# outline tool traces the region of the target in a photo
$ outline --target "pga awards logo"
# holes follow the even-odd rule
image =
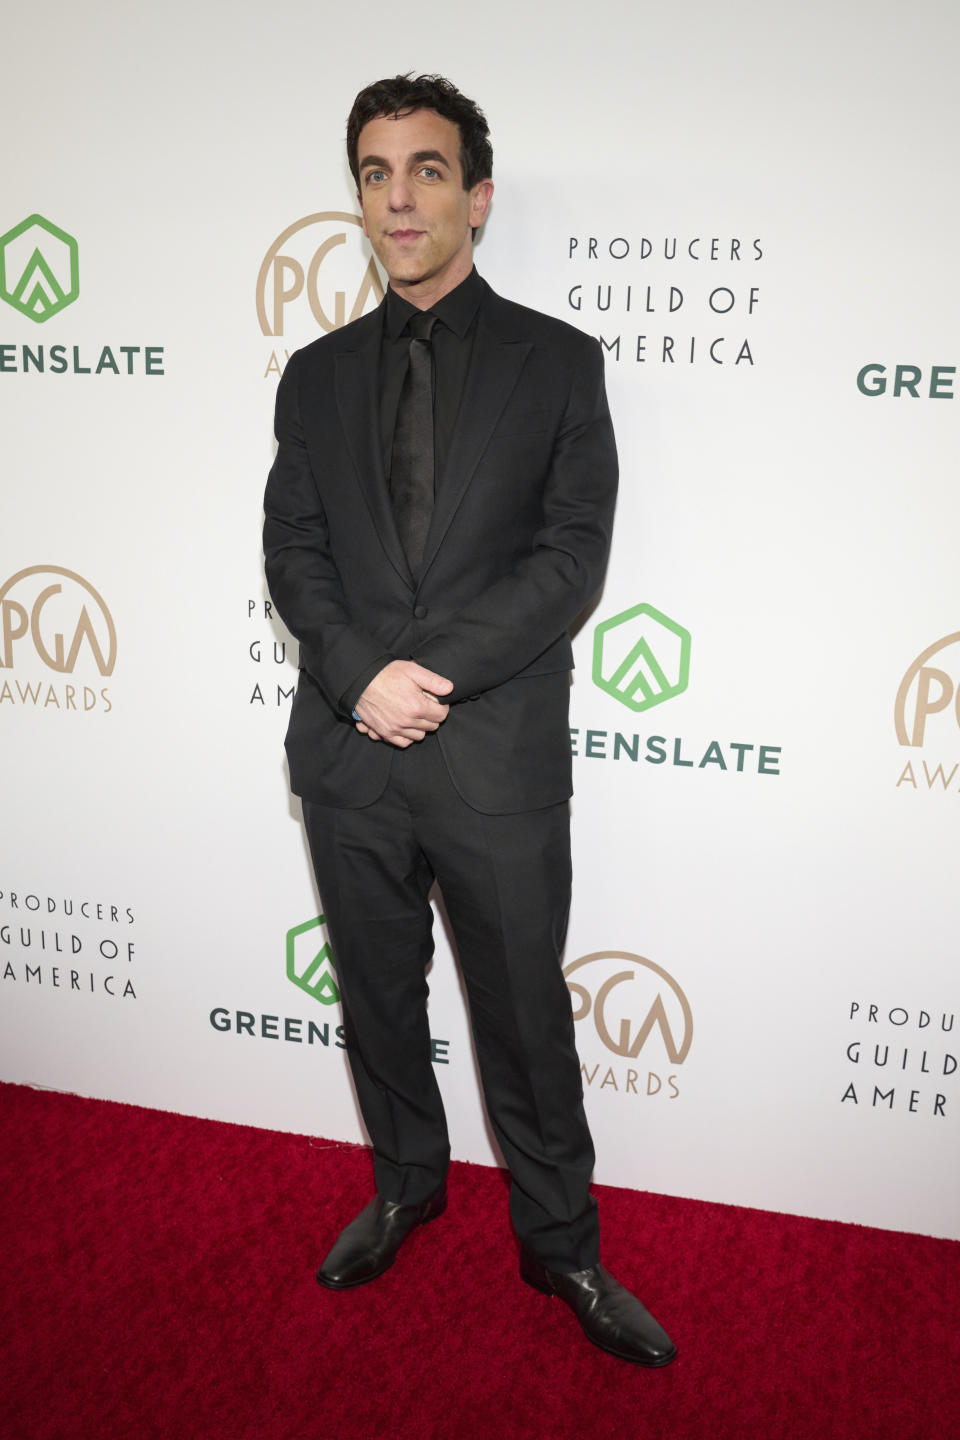
[[[317,330],[326,334],[356,319],[383,299],[385,288],[373,256],[365,249],[360,215],[334,211],[309,214],[286,227],[274,240],[264,256],[257,279],[256,307],[261,333],[268,337],[282,337],[294,330],[300,344],[316,337]],[[280,374],[290,354],[289,347],[272,351],[264,373]]]
[[[909,790],[939,793],[960,791],[960,635],[960,631],[948,634],[925,648],[910,664],[903,676],[896,695],[894,719],[898,743],[912,752],[902,769],[895,786]]]
[[[34,565],[18,571],[0,585],[0,704],[70,713],[111,712],[110,690],[102,682],[113,674],[117,656],[117,638],[114,620],[101,594],[88,580],[71,570],[55,565]]]
[[[677,1071],[687,1057],[693,1040],[693,1015],[687,996],[671,974],[653,961],[631,952],[611,950],[587,954],[565,966],[563,972],[571,997],[584,1083],[588,1089],[607,1090],[626,1095],[675,1098],[680,1094]]]

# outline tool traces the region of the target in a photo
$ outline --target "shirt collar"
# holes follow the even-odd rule
[[[466,279],[430,307],[431,312],[461,339],[465,338],[479,307],[483,292],[483,282],[475,267]],[[416,307],[387,287],[385,326],[387,334],[392,341],[399,337],[411,315],[418,313]]]

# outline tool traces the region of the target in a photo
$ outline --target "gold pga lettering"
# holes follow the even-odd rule
[[[102,708],[105,714],[113,708],[106,687],[96,691],[88,684],[57,686],[37,677],[36,662],[59,675],[73,675],[82,660],[92,665],[103,679],[113,674],[117,655],[117,637],[113,618],[100,593],[81,575],[58,565],[38,565],[19,570],[0,587],[0,669],[21,672],[15,679],[0,678],[0,705],[5,703],[78,712]]]
[[[902,680],[896,697],[895,720],[897,737],[900,744],[915,747],[924,745],[927,718],[948,709],[952,701],[957,725],[960,729],[960,685],[945,669],[928,664],[934,657],[953,645],[958,647],[958,653],[953,658],[960,678],[960,631],[949,634],[925,649],[908,668]]]
[[[656,1030],[670,1065],[679,1066],[686,1058],[693,1040],[693,1017],[688,999],[673,977],[655,962],[631,952],[605,951],[588,954],[568,964],[563,971],[572,1000],[574,1022],[582,1021],[592,1015],[596,1033],[606,1050],[624,1060],[636,1060]],[[580,1065],[586,1086],[637,1095],[665,1094],[672,1099],[680,1094],[675,1073],[666,1077],[666,1083],[657,1071],[651,1069],[644,1079],[634,1067],[609,1065],[600,1077],[600,1065]]]
[[[330,332],[359,317],[371,301],[378,304],[386,292],[373,256],[364,254],[361,217],[342,211],[309,214],[285,228],[270,246],[261,265],[257,281],[256,306],[261,332],[266,336],[284,336],[287,307],[304,296],[314,321],[325,332]],[[265,374],[283,371],[277,351],[272,352]],[[290,353],[284,350],[284,364]]]
[[[928,721],[940,745],[946,740],[956,746],[960,733],[960,631],[950,633],[923,650],[905,672],[897,692],[894,717],[897,740],[901,746],[919,749],[929,744]],[[924,756],[906,763],[895,786],[944,793],[959,787],[954,785],[960,775],[960,759],[944,758],[940,755],[929,760]],[[952,653],[946,661],[943,653],[952,649]]]

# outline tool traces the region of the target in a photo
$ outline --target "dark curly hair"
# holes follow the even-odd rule
[[[358,141],[361,130],[369,121],[384,116],[399,116],[423,109],[430,109],[458,126],[460,137],[460,160],[464,190],[469,190],[481,180],[491,178],[493,157],[487,120],[477,104],[463,95],[450,81],[439,75],[412,76],[413,72],[377,81],[359,92],[348,117],[346,138],[348,159],[353,177],[359,189]]]

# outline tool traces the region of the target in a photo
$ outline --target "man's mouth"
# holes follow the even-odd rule
[[[418,238],[424,232],[414,229],[403,229],[390,232],[390,238],[400,243],[406,243],[411,242]]]

